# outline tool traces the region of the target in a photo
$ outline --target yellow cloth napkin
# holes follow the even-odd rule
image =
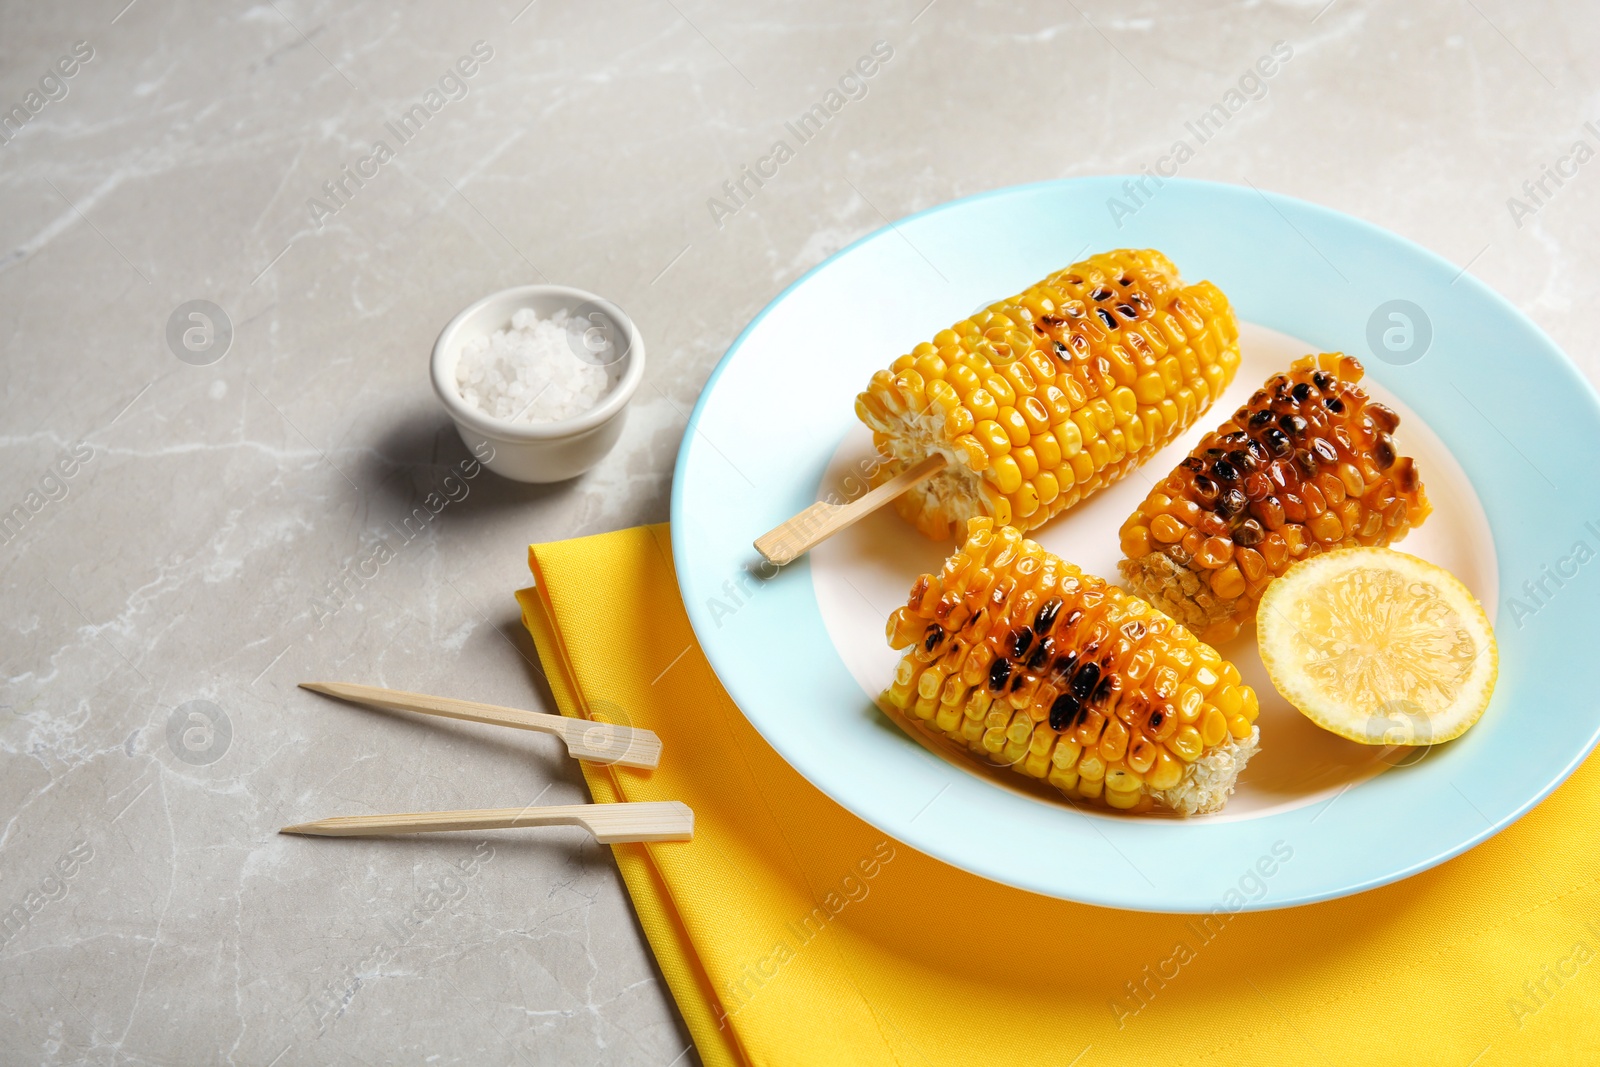
[[[615,847],[616,858],[652,948],[706,1064],[971,1064],[1136,1065],[1442,1064],[1454,1067],[1600,1062],[1600,819],[1600,768],[1592,759],[1551,798],[1509,830],[1453,861],[1395,885],[1329,903],[1218,920],[1102,909],[1034,896],[957,870],[885,837],[823,796],[765,744],[721,688],[695,642],[677,590],[665,525],[530,547],[537,586],[517,593],[562,713],[578,716],[603,702],[661,736],[665,752],[658,770],[584,766],[595,802],[681,799],[697,814],[693,843]],[[1525,709],[1530,718],[1564,709]]]

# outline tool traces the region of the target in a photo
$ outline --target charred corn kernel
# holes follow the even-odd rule
[[[943,537],[976,514],[1034,529],[1092,492],[1114,482],[1194,422],[1238,369],[1237,321],[1226,297],[1212,283],[1185,284],[1168,258],[1153,250],[1116,250],[1081,261],[935,335],[873,376],[855,407],[886,461],[872,479],[879,485],[938,451],[957,461],[895,500],[899,513],[930,537]],[[1031,446],[1035,468],[1022,462],[1022,478],[1034,483],[1038,504],[1008,500],[1004,506],[981,490],[986,465],[998,457]],[[1056,481],[1055,493],[1036,480],[1047,473]],[[978,447],[954,447],[969,434]]]
[[[1159,807],[1186,814],[1220,809],[1238,772],[1257,747],[1259,734],[1247,720],[1246,689],[1230,664],[1183,627],[1150,606],[1043,550],[1019,531],[981,515],[968,521],[965,542],[937,573],[922,576],[885,628],[892,646],[905,651],[879,704],[902,723],[950,740],[1028,777],[1048,781],[1068,795],[1139,811]],[[1223,701],[1248,728],[1242,735],[1216,702]]]
[[[1426,519],[1431,509],[1413,459],[1400,455],[1393,434],[1400,420],[1393,410],[1372,400],[1358,384],[1363,372],[1359,362],[1336,352],[1297,359],[1286,373],[1275,375],[1213,433],[1208,434],[1123,524],[1119,539],[1125,557],[1119,568],[1131,589],[1211,643],[1227,640],[1252,618],[1263,591],[1295,562],[1311,554],[1358,545],[1389,545]],[[1221,707],[1225,722],[1243,710]],[[1164,360],[1152,372],[1166,373]]]

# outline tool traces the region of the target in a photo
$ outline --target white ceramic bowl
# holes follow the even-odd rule
[[[456,315],[441,331],[431,355],[431,376],[434,390],[456,425],[464,444],[490,469],[507,478],[522,482],[545,483],[571,479],[596,465],[614,445],[624,426],[626,407],[642,379],[645,363],[644,343],[633,321],[615,305],[596,294],[565,286],[533,284],[506,289],[480,299]],[[514,422],[489,415],[468,404],[459,393],[455,373],[462,347],[469,339],[509,328],[514,312],[527,307],[546,319],[562,308],[571,313],[584,306],[598,310],[622,336],[612,336],[612,343],[623,349],[621,375],[615,386],[591,409],[570,419],[539,423]]]

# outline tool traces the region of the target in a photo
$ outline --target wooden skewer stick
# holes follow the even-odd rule
[[[817,502],[756,540],[753,545],[769,562],[780,566],[791,562],[827,538],[858,521],[908,490],[944,469],[948,461],[943,454],[935,453],[859,498],[846,504],[834,504],[824,501]]]
[[[330,818],[282,828],[279,833],[329,837],[379,836],[450,831],[467,831],[555,825],[578,825],[590,831],[599,843],[690,841],[693,837],[694,815],[689,806],[677,801],[571,805],[390,814]]]
[[[302,682],[299,687],[365,705],[393,708],[453,719],[506,726],[555,734],[563,739],[571,756],[585,761],[653,769],[659,763],[662,745],[658,736],[650,730],[609,723],[484,704],[476,702],[418,694],[358,684],[331,682]]]

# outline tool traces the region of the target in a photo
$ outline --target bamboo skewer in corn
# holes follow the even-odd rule
[[[1118,250],[1090,257],[940,332],[874,375],[855,406],[885,461],[873,476],[875,490],[847,505],[814,505],[754,543],[770,562],[783,564],[891,499],[900,515],[932,539],[947,539],[975,515],[1030,531],[1105,485],[1109,485],[1193,425],[1230,383],[1239,365],[1237,322],[1225,294],[1208,282],[1186,285],[1169,259],[1154,250]]]

